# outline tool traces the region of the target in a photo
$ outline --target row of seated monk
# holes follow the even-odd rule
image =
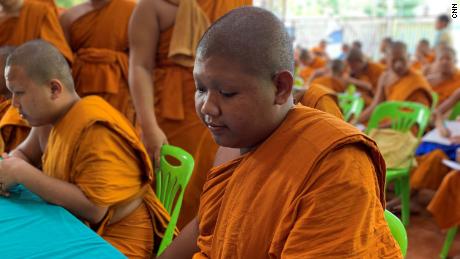
[[[194,156],[196,165],[186,192],[179,224],[180,233],[162,258],[206,258],[235,257],[239,258],[292,257],[402,257],[383,217],[385,173],[383,159],[374,141],[343,120],[333,92],[321,86],[312,86],[295,95],[301,104],[295,105],[292,93],[294,78],[294,52],[291,40],[281,21],[268,11],[252,7],[234,8],[251,4],[247,1],[185,1],[143,0],[136,4],[126,0],[89,2],[75,7],[60,16],[61,28],[55,10],[35,0],[2,2],[3,11],[11,14],[0,21],[1,36],[0,45],[19,46],[15,48],[2,47],[2,84],[5,112],[1,120],[4,151],[10,152],[0,164],[0,193],[7,197],[10,185],[22,184],[48,202],[62,206],[84,221],[106,240],[129,257],[149,257],[154,255],[170,217],[154,194],[154,167],[158,165],[158,151],[162,144],[169,143],[183,148]],[[388,50],[389,67],[379,81],[379,102],[393,98],[430,103],[429,84],[409,69],[404,61],[407,51],[403,43],[395,42]],[[192,31],[186,15],[178,16],[178,12],[200,16],[193,25],[201,29]],[[184,38],[195,43],[184,52]],[[113,26],[112,16],[120,17],[121,26]],[[455,54],[450,48],[443,48],[449,57]],[[406,85],[414,86],[415,90],[406,90]]]

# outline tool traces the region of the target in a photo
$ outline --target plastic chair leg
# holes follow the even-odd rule
[[[442,259],[446,259],[448,255],[449,251],[454,239],[458,229],[458,227],[454,227],[449,229],[446,235],[446,238],[440,254],[440,258]]]
[[[399,184],[401,193],[401,215],[402,221],[405,227],[409,226],[410,214],[410,193],[409,178],[408,176],[404,176],[399,180]]]

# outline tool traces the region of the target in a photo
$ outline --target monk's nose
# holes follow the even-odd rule
[[[204,99],[203,103],[201,107],[201,113],[205,115],[214,116],[220,115],[219,114],[219,109],[217,103],[217,98],[216,94],[210,93],[208,92],[207,96]]]

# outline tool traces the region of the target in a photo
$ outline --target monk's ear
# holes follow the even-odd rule
[[[289,99],[291,97],[294,79],[292,73],[286,70],[284,70],[275,74],[273,78],[273,82],[276,88],[275,99],[275,104],[281,105],[286,103]]]
[[[63,90],[63,86],[59,80],[54,79],[50,81],[50,83],[51,97],[54,101],[56,99],[62,94]]]

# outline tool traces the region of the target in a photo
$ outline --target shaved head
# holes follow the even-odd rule
[[[364,56],[361,50],[357,48],[352,48],[347,56],[347,61],[350,62],[363,62],[364,60]]]
[[[32,81],[39,85],[47,84],[50,80],[57,79],[69,90],[74,91],[74,83],[72,77],[70,68],[67,62],[61,53],[52,45],[42,40],[33,40],[22,45],[15,49],[9,56],[6,62],[6,66],[14,66],[21,67]]]
[[[404,42],[400,41],[396,41],[392,43],[390,49],[389,47],[390,52],[403,52],[407,53],[407,46]]]
[[[6,59],[15,49],[15,47],[11,46],[2,46],[4,47],[0,47],[0,60],[2,63],[0,65],[4,66],[6,61]]]
[[[308,50],[306,49],[301,49],[300,55],[299,56],[299,60],[305,63],[307,63],[311,60],[311,56]]]
[[[286,70],[294,74],[293,44],[289,35],[282,22],[272,13],[261,8],[253,7],[244,7],[233,10],[222,17],[211,26],[203,36],[198,46],[196,62],[203,61],[211,57],[219,57],[241,65],[246,72],[262,78],[271,78],[278,72]]]
[[[334,75],[338,76],[342,75],[345,70],[345,66],[344,62],[339,59],[335,59],[331,61],[329,65],[331,70]]]

